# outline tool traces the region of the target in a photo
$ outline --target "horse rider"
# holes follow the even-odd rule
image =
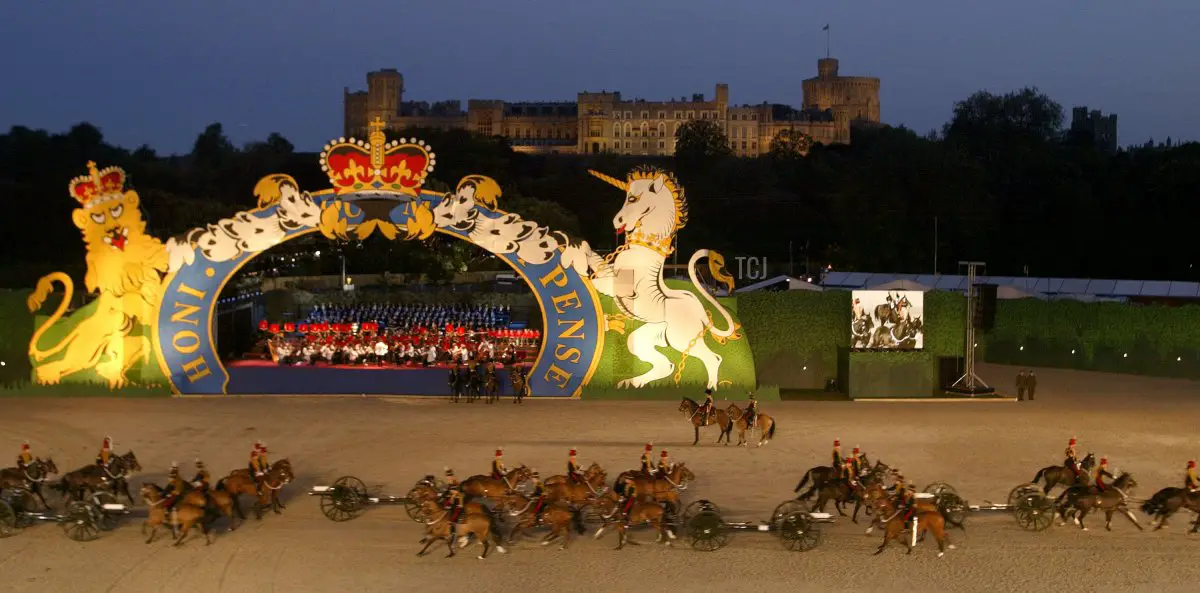
[[[438,495],[441,502],[446,503],[449,499],[451,491],[458,489],[459,483],[452,468],[446,466],[444,474],[446,485],[446,489]]]
[[[629,519],[629,513],[637,499],[637,489],[635,480],[630,476],[626,476],[624,483],[624,487],[621,493],[623,506],[622,507],[622,514],[627,522]]]
[[[1105,477],[1111,478],[1115,477],[1108,471],[1108,458],[1102,457],[1097,468],[1094,484],[1098,492],[1103,492],[1108,490],[1103,481]]]
[[[832,458],[832,462],[831,466],[834,470],[837,477],[842,477],[841,475],[844,470],[844,461],[840,452],[840,440],[835,439],[833,443]]]
[[[103,468],[108,473],[112,457],[112,440],[110,436],[106,436],[103,440],[101,449],[96,459],[96,464]]]
[[[852,451],[851,455],[847,458],[852,477],[856,477],[860,475],[863,468],[863,455],[858,446],[855,446]]]
[[[452,469],[447,466],[446,470],[447,490],[444,505],[444,509],[450,514],[448,519],[450,523],[456,523],[463,508],[463,497],[458,480],[456,478]]]
[[[576,458],[577,450],[573,448],[569,450],[567,466],[567,477],[570,482],[578,484],[584,482],[584,478],[580,471],[579,465]]]
[[[747,407],[743,415],[748,428],[753,429],[755,426],[757,420],[758,410],[758,403],[753,392],[749,392]]]
[[[1064,462],[1064,466],[1071,470],[1077,481],[1082,475],[1082,471],[1080,467],[1076,449],[1077,439],[1072,436],[1065,451],[1066,458]]]
[[[641,459],[641,471],[644,475],[652,477],[654,472],[653,467],[652,452],[653,448],[652,444],[648,443],[645,446],[643,455]]]
[[[670,467],[671,465],[669,460],[668,451],[664,449],[660,454],[660,458],[657,465],[657,470],[655,474],[657,478],[667,479],[670,473]]]
[[[24,441],[21,446],[20,451],[16,459],[16,467],[23,472],[31,465],[34,459],[32,455],[30,445],[28,441]]]
[[[256,441],[249,458],[248,467],[249,473],[256,485],[257,494],[261,496],[263,492],[263,484],[265,477],[266,470],[265,457],[265,448],[260,441]]]
[[[915,484],[910,484],[899,488],[894,502],[898,508],[898,513],[902,513],[902,522],[906,524],[911,520],[915,510],[915,500],[916,491]]]
[[[706,388],[705,393],[705,400],[700,409],[703,415],[702,418],[702,425],[709,425],[710,417],[715,407],[711,388]]]
[[[173,461],[168,476],[168,482],[163,491],[164,497],[164,511],[171,511],[177,501],[184,492],[186,486],[180,475],[178,464]]]
[[[206,492],[208,491],[211,476],[204,463],[200,459],[196,459],[195,464],[197,472],[191,483],[194,488]]]
[[[494,480],[506,481],[505,477],[506,471],[503,461],[503,448],[497,448],[492,462],[491,473],[491,478]]]
[[[533,484],[533,489],[532,496],[536,502],[534,508],[535,522],[540,524],[546,500],[546,491],[544,483],[541,481],[540,476],[536,470],[532,470],[530,478]]]
[[[1200,490],[1200,478],[1197,477],[1196,464],[1195,460],[1189,460],[1187,463],[1187,467],[1185,479],[1185,487],[1189,492],[1194,493]]]
[[[894,475],[894,482],[892,486],[887,489],[887,490],[892,492],[898,494],[906,488],[905,479],[903,475],[897,471]]]

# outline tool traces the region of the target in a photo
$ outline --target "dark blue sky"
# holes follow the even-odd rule
[[[573,100],[578,90],[620,90],[624,96],[657,99],[703,92],[710,97],[715,82],[728,82],[734,103],[780,102],[799,104],[802,79],[813,75],[826,46],[822,25],[832,23],[832,48],[844,73],[881,77],[883,121],[926,131],[947,121],[954,102],[981,88],[999,92],[1035,84],[1067,108],[1080,104],[1119,114],[1119,140],[1122,145],[1153,138],[1199,139],[1200,2],[1193,0],[1015,0],[985,3],[956,0],[856,0],[849,2],[670,0],[514,0],[498,1],[438,0],[422,3],[399,0],[286,1],[282,0],[48,0],[11,2],[0,19],[0,130],[18,124],[60,131],[81,120],[99,125],[109,140],[130,147],[146,143],[163,152],[186,152],[205,125],[219,120],[238,145],[278,130],[303,150],[314,150],[342,131],[342,87],[363,88],[366,71],[391,66],[404,72],[409,98],[423,100],[485,98],[512,100]]]

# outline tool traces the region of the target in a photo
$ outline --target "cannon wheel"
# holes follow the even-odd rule
[[[323,514],[332,521],[339,522],[348,521],[361,515],[368,503],[368,495],[365,484],[358,478],[351,476],[344,476],[335,480],[330,490],[320,497],[320,507]]]
[[[17,534],[20,530],[17,523],[17,515],[7,501],[0,500],[0,538],[7,537]]]
[[[717,505],[707,500],[697,500],[688,505],[680,516],[681,524],[686,526],[690,521],[690,519],[699,513],[708,510],[720,514],[721,510]]]
[[[1039,493],[1044,494],[1044,491],[1041,486],[1033,483],[1026,483],[1014,487],[1010,492],[1007,499],[1007,504],[1011,507],[1015,507],[1020,499],[1028,494]]]
[[[770,524],[774,529],[779,529],[783,520],[789,515],[794,512],[804,512],[806,517],[809,510],[808,506],[804,502],[797,500],[787,500],[776,507],[772,515]]]
[[[784,547],[791,551],[807,552],[819,546],[822,540],[822,533],[818,525],[813,522],[807,510],[793,511],[782,517],[778,524],[779,536]]]
[[[1039,492],[1027,494],[1018,499],[1014,508],[1014,514],[1019,525],[1027,531],[1043,531],[1050,527],[1054,519],[1054,504],[1043,492]]]
[[[68,506],[66,515],[63,521],[63,525],[67,535],[71,539],[80,542],[92,541],[100,537],[101,531],[97,523],[98,509],[89,501],[74,501]]]
[[[720,514],[713,510],[703,510],[691,517],[685,525],[690,546],[694,549],[705,551],[713,551],[723,548],[729,543],[730,533]]]
[[[28,513],[32,513],[40,506],[31,491],[23,487],[20,487],[6,491],[5,499],[14,516],[15,526],[21,529],[31,526],[36,520]]]
[[[932,494],[936,497],[940,497],[943,493],[948,492],[957,495],[956,489],[950,484],[943,482],[935,482],[926,486],[923,492]]]
[[[419,522],[422,521],[421,514],[421,505],[416,494],[418,490],[419,486],[416,486],[410,490],[404,501],[405,509],[411,520]]]
[[[118,503],[116,496],[107,491],[99,491],[94,493],[91,499],[98,509],[97,526],[101,531],[112,531],[117,527],[119,520],[117,515],[106,512],[103,505],[108,504],[114,504]]]
[[[936,495],[935,499],[937,506],[948,518],[952,522],[962,526],[968,515],[968,505],[956,492],[943,490],[940,494]]]

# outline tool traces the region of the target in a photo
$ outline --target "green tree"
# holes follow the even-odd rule
[[[814,144],[813,139],[808,135],[798,130],[786,129],[781,131],[771,142],[769,154],[775,160],[801,158],[808,154]]]
[[[679,127],[676,138],[675,158],[682,163],[695,164],[711,163],[724,157],[730,156],[732,152],[728,138],[722,129],[715,123],[709,120],[692,120]]]
[[[236,149],[224,133],[222,123],[212,123],[197,138],[193,147],[192,156],[198,166],[211,170],[216,170],[227,164],[236,154]]]

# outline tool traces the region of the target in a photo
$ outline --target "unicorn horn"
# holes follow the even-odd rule
[[[628,187],[626,182],[617,179],[602,173],[589,169],[588,173],[599,179],[608,183],[624,191],[627,191]]]

